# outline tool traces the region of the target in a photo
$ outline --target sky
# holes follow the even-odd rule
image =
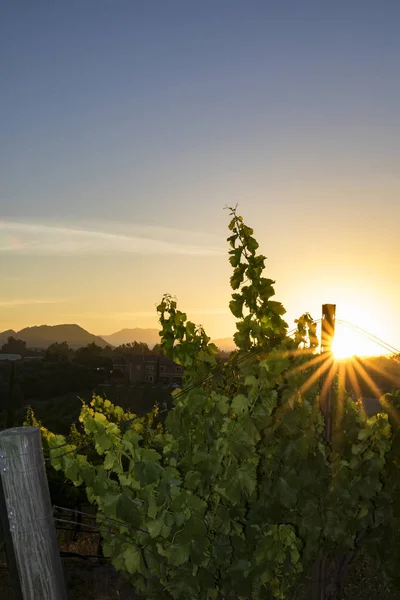
[[[276,298],[285,304],[289,325],[306,310],[319,319],[322,303],[337,303],[337,317],[366,329],[397,348],[400,344],[400,280],[400,224],[400,76],[400,3],[395,0],[339,0],[335,2],[284,0],[84,0],[55,1],[4,0],[0,10],[0,330],[41,324],[76,323],[96,334],[109,334],[125,327],[157,327],[156,305],[164,293],[176,295],[179,307],[214,338],[232,336],[235,321],[229,314],[228,214],[223,207],[239,204],[239,212],[254,230],[262,252],[267,256],[266,275],[276,281]]]

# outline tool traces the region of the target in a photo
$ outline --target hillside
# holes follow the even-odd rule
[[[134,342],[142,342],[147,344],[151,348],[160,342],[159,329],[151,328],[146,329],[142,328],[126,328],[112,334],[101,336],[107,343],[114,346],[118,346]]]
[[[109,345],[116,347],[125,344],[135,342],[142,342],[147,344],[151,349],[160,342],[159,330],[155,328],[125,328],[119,331],[109,335],[97,336],[87,331],[78,325],[74,324],[63,324],[52,326],[45,325],[28,327],[19,331],[9,330],[0,333],[0,346],[7,342],[9,336],[24,340],[27,344],[28,348],[46,348],[51,344],[55,342],[67,342],[71,348],[75,349],[84,346],[93,342],[102,347]],[[221,351],[229,352],[235,349],[235,345],[232,338],[225,338],[212,340]]]
[[[0,332],[0,346],[7,342],[8,338],[10,337],[14,337],[14,338],[18,337],[17,334],[17,332],[11,329],[10,329],[3,332]]]
[[[105,341],[114,346],[118,346],[123,344],[132,343],[133,341],[146,343],[151,348],[160,342],[159,330],[154,328],[142,329],[144,328],[133,328],[131,329],[125,328],[113,334],[101,336]],[[223,339],[212,340],[220,350],[227,352],[233,351],[236,348],[232,338],[221,338]]]
[[[46,348],[53,343],[57,342],[61,343],[66,341],[73,350],[91,343],[95,343],[103,348],[109,344],[100,337],[92,334],[87,331],[78,325],[74,324],[64,324],[52,326],[44,325],[25,328],[17,332],[10,330],[0,333],[0,344],[4,344],[9,336],[12,336],[25,341],[28,348]]]
[[[235,344],[232,338],[231,337],[229,338],[215,339],[211,341],[222,351],[227,352],[235,351],[233,350],[237,349]]]

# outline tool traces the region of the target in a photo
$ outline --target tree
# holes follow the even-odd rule
[[[107,368],[111,369],[112,365],[112,360],[110,356],[108,351],[99,346],[93,342],[87,345],[76,350],[74,360],[77,363],[87,367],[94,368]]]
[[[154,354],[159,355],[164,355],[164,352],[161,343],[160,343],[158,344],[157,344],[153,347],[151,352]]]
[[[20,354],[22,357],[26,352],[27,346],[26,342],[20,339],[17,339],[12,336],[7,338],[8,340],[2,347],[2,352],[6,353],[15,354]]]
[[[55,468],[76,484],[85,486],[89,501],[97,506],[99,526],[112,522],[115,535],[104,535],[103,550],[117,568],[130,576],[139,592],[151,599],[284,599],[310,573],[319,599],[340,600],[349,567],[362,544],[367,544],[388,575],[395,579],[400,558],[400,489],[398,419],[389,410],[370,418],[347,395],[342,379],[336,379],[333,391],[333,434],[331,444],[325,441],[323,416],[319,406],[318,376],[324,368],[334,370],[331,360],[318,367],[316,323],[307,312],[296,321],[296,332],[289,336],[282,304],[274,300],[274,281],[263,276],[265,257],[257,254],[258,244],[252,232],[233,208],[229,228],[232,299],[229,306],[237,321],[234,339],[238,349],[222,364],[217,357],[218,350],[202,328],[189,321],[171,296],[165,295],[157,308],[162,330],[163,353],[185,368],[185,388],[174,395],[174,408],[169,412],[163,431],[127,415],[119,408],[100,398],[82,407],[80,421],[97,454],[95,462],[79,452],[78,444],[42,430]],[[383,404],[391,408],[400,406],[400,395],[392,394]],[[67,443],[61,456],[57,446]]]
[[[49,346],[46,350],[44,358],[47,361],[51,362],[55,362],[66,363],[71,361],[74,355],[74,351],[70,348],[67,342],[60,343],[56,342]]]
[[[123,344],[119,346],[114,350],[114,354],[119,357],[120,356],[132,356],[146,354],[150,354],[151,352],[147,344],[143,342],[134,341],[133,343]]]

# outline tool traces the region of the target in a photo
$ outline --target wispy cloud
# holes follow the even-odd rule
[[[2,300],[0,297],[0,307],[4,307],[4,308],[8,307],[23,306],[41,305],[52,304],[59,304],[66,303],[70,301],[69,299],[6,299]]]
[[[26,223],[12,222],[2,220],[0,224],[0,252],[7,253],[43,255],[54,254],[74,255],[95,254],[116,254],[131,253],[151,255],[176,255],[209,256],[224,254],[224,249],[215,245],[215,239],[205,234],[188,232],[159,227],[141,226],[133,226],[130,233],[122,232],[119,226],[119,231],[95,230],[88,228],[67,227],[50,224]]]
[[[76,314],[78,313],[63,315],[69,318],[88,318],[110,320],[120,320],[133,321],[138,319],[151,318],[158,320],[156,308],[152,311],[122,312],[87,312]],[[229,314],[229,310],[225,309],[204,309],[196,310],[184,310],[188,318],[206,315],[224,315]]]
[[[33,280],[29,277],[21,276],[3,276],[5,277],[0,277],[0,282],[12,282],[23,281],[25,282]]]

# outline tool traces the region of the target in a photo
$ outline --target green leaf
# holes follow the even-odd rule
[[[76,461],[71,461],[64,471],[66,477],[72,481],[73,483],[78,485],[82,483],[82,478],[80,474],[80,466],[78,462]]]
[[[241,256],[242,252],[242,248],[240,247],[229,252],[230,256],[229,260],[232,267],[237,267],[240,263]]]
[[[195,491],[196,491],[199,486],[201,485],[202,481],[202,474],[198,471],[188,471],[185,478],[185,486],[189,489]]]
[[[353,455],[357,455],[361,453],[363,451],[364,447],[362,444],[353,444],[352,447],[352,453]]]
[[[124,551],[123,556],[128,573],[132,574],[140,570],[141,564],[141,560],[142,560],[140,551],[136,548],[132,546],[128,548]]]
[[[116,489],[114,493],[116,500],[116,506],[115,510],[116,518],[124,522],[130,523],[132,525],[137,525],[140,523],[141,519],[140,503],[137,502],[128,491],[125,490],[121,493],[116,493]]]
[[[241,414],[245,413],[248,409],[248,401],[247,397],[242,394],[238,394],[233,398],[231,406],[232,410],[237,414]]]
[[[243,306],[245,299],[246,298],[242,297],[237,294],[233,294],[233,296],[239,296],[233,299],[229,302],[229,306],[230,310],[235,317],[239,319],[243,317]]]
[[[357,516],[358,519],[361,519],[365,517],[368,513],[368,507],[365,505],[363,505],[360,510]]]
[[[96,450],[100,456],[101,455],[104,454],[105,451],[111,448],[112,444],[110,439],[105,431],[104,431],[100,433],[99,432],[96,438],[95,445]]]
[[[161,456],[160,454],[151,448],[144,448],[142,451],[142,460],[155,461],[156,461],[160,460]]]
[[[169,563],[172,565],[177,566],[185,564],[189,558],[190,550],[189,546],[185,546],[181,544],[172,543],[165,554]]]
[[[255,465],[251,464],[247,464],[239,468],[237,472],[237,476],[239,484],[243,492],[249,497],[253,494],[256,486],[256,472]]]
[[[103,465],[104,463],[104,468],[107,470],[111,470],[118,461],[118,457],[113,453],[108,451],[107,450],[105,459]]]
[[[230,284],[233,290],[238,289],[243,281],[244,277],[244,273],[247,266],[242,264],[235,268],[234,272],[230,279]]]
[[[159,536],[163,526],[163,519],[161,516],[158,520],[149,521],[147,525],[149,533],[152,538]]]
[[[297,492],[289,486],[287,482],[283,477],[279,477],[276,487],[276,492],[282,503],[284,507],[290,508],[296,505],[297,499]]]
[[[155,497],[150,493],[149,497],[148,498],[148,505],[147,516],[153,520],[156,516],[158,512],[158,508]]]
[[[370,429],[366,428],[361,430],[360,430],[358,434],[358,440],[362,441],[368,438],[372,435],[373,431]]]

